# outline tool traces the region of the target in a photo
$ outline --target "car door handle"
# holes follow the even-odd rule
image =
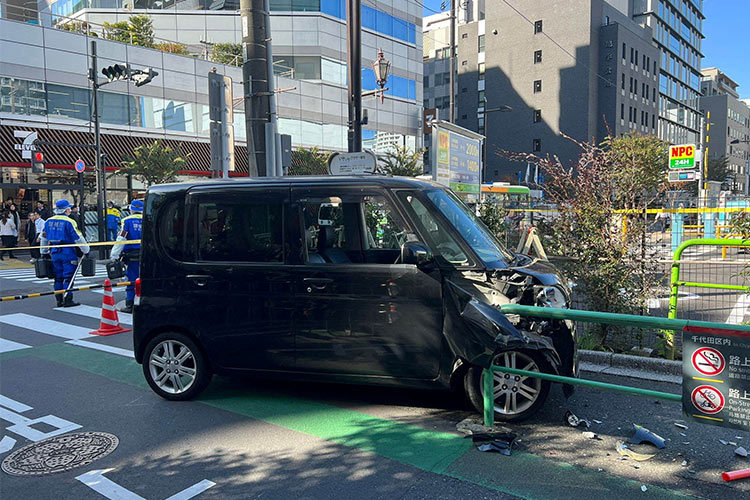
[[[304,278],[303,281],[308,286],[307,291],[312,293],[313,289],[320,290],[324,290],[329,284],[333,282],[333,280],[329,278]]]
[[[187,275],[186,277],[194,282],[197,286],[202,287],[206,285],[212,278],[211,276],[207,275]]]

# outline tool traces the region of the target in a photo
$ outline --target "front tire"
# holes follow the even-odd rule
[[[494,372],[494,398],[495,420],[506,422],[521,421],[530,417],[542,407],[549,393],[551,383],[549,381],[531,377],[526,377],[498,372]],[[498,354],[493,361],[494,365],[539,372],[549,372],[547,363],[539,353],[522,351],[506,351]],[[467,397],[474,408],[481,414],[484,406],[482,376],[483,368],[472,366],[467,372],[464,379],[464,386]]]
[[[202,392],[211,380],[212,374],[204,356],[201,350],[191,338],[183,334],[175,332],[167,332],[159,335],[152,339],[146,347],[142,366],[145,378],[154,392],[166,400],[179,401],[192,399]]]

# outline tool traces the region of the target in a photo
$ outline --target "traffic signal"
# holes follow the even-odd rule
[[[42,151],[36,150],[31,152],[31,159],[32,157],[31,167],[32,173],[41,174],[45,173],[44,156]]]
[[[151,68],[148,68],[144,70],[134,70],[131,74],[131,78],[135,84],[136,87],[140,87],[151,82],[159,73]]]
[[[129,66],[126,64],[114,64],[114,65],[106,67],[101,70],[102,74],[107,78],[109,82],[120,80],[128,80],[131,76],[131,72]]]

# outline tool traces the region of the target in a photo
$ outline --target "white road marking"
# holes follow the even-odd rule
[[[0,441],[0,454],[2,454],[13,449],[17,441],[14,439],[4,435]]]
[[[0,406],[8,408],[16,412],[22,413],[33,409],[32,407],[24,404],[7,397],[0,394]]]
[[[75,314],[96,319],[101,319],[101,308],[87,305],[79,305],[79,306],[67,308],[55,308],[55,311],[64,312]],[[120,312],[117,312],[120,323],[130,325],[132,325],[132,314]]]
[[[111,353],[119,355],[130,358],[134,358],[134,352],[126,349],[116,347],[98,343],[82,340],[70,340],[65,342],[70,344],[102,351]]]
[[[0,316],[0,323],[3,323],[41,333],[71,340],[76,340],[90,338],[90,329],[30,315],[22,313],[14,313]]]
[[[76,477],[76,479],[110,500],[146,500],[146,499],[130,491],[105,477],[104,474],[110,472],[115,469],[110,468],[90,471],[86,473]],[[215,485],[215,483],[206,479],[169,497],[165,500],[188,500],[200,494]]]
[[[743,294],[739,295],[736,303],[729,315],[726,321],[726,324],[741,324],[743,321],[746,313],[750,307],[750,294]]]
[[[8,352],[29,348],[31,346],[20,343],[0,338],[0,353]]]
[[[83,427],[80,425],[53,415],[46,415],[42,417],[33,419],[28,418],[19,414],[33,409],[33,408],[11,399],[0,395],[0,419],[13,423],[6,430],[13,433],[35,442],[65,433]],[[43,432],[32,427],[41,422],[56,429],[47,432]]]

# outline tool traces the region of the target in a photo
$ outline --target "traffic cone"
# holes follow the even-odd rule
[[[90,334],[104,336],[106,336],[131,331],[122,327],[119,322],[110,280],[106,279],[104,285],[104,289],[102,309],[101,320],[100,326],[98,330],[90,332]]]

